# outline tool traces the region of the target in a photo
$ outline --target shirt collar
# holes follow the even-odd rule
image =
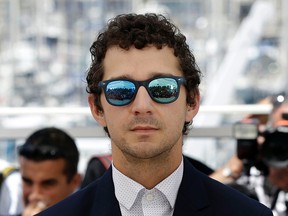
[[[138,194],[144,187],[140,184],[131,179],[123,174],[112,164],[112,176],[114,184],[115,190],[115,194],[117,199],[125,208],[130,209],[134,203],[136,199]]]
[[[183,157],[182,160],[178,168],[169,176],[157,185],[156,185],[155,189],[156,188],[160,191],[165,195],[169,202],[171,207],[174,208],[179,188],[182,180],[183,174]]]
[[[114,184],[115,190],[115,195],[117,199],[125,208],[130,209],[134,203],[136,199],[138,194],[141,190],[146,189],[142,185],[136,182],[123,174],[112,164],[112,176]],[[174,208],[177,196],[178,190],[180,186],[182,180],[183,174],[183,158],[178,168],[169,176],[157,185],[154,187],[163,193],[166,197],[169,202],[171,207]]]

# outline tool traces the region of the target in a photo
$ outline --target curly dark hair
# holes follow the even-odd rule
[[[95,106],[102,112],[102,108],[100,100],[101,89],[98,87],[98,83],[102,81],[104,72],[103,65],[103,60],[108,49],[113,46],[118,46],[123,49],[128,50],[133,46],[138,49],[142,49],[147,46],[152,45],[159,49],[165,46],[174,49],[174,54],[179,60],[181,69],[186,80],[185,87],[187,91],[187,103],[193,107],[195,104],[195,96],[199,95],[199,88],[201,73],[199,68],[196,63],[195,58],[186,42],[186,38],[175,25],[170,22],[167,18],[159,14],[148,13],[146,14],[122,14],[117,16],[109,21],[107,26],[98,36],[96,41],[94,41],[90,49],[92,60],[90,67],[88,70],[86,79],[87,81],[87,85],[86,89],[87,93],[93,94],[95,98]],[[182,133],[187,134],[189,130],[189,125],[193,122],[185,122]],[[108,129],[104,128],[108,135],[109,135]]]

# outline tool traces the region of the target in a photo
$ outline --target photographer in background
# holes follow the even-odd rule
[[[288,142],[288,101],[283,94],[277,97],[272,97],[273,108],[269,116],[268,121],[264,130],[261,130],[261,124],[258,119],[252,118],[245,119],[241,123],[235,124],[234,130],[237,141],[237,156],[243,161],[244,169],[243,174],[245,175],[236,181],[240,184],[245,185],[249,188],[254,190],[258,197],[259,201],[271,208],[275,216],[288,216]]]
[[[265,143],[271,145],[263,145],[263,150],[264,160],[268,167],[268,181],[271,185],[272,197],[271,209],[282,211],[283,213],[277,215],[288,215],[288,97],[282,102],[274,103],[274,107],[271,113],[268,125],[275,131],[270,136],[266,137]],[[284,209],[286,209],[286,214],[284,213]]]

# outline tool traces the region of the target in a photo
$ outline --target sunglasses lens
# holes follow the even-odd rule
[[[165,104],[166,103],[170,103],[176,100],[178,96],[179,90],[178,84],[176,80],[172,78],[159,78],[152,80],[149,84],[148,89],[149,87],[149,92],[151,96],[156,102]]]
[[[131,82],[126,80],[119,80],[117,81],[113,81],[107,84],[106,89],[106,98],[110,104],[117,106],[121,106],[129,104],[133,98],[135,94],[136,89],[135,85]]]

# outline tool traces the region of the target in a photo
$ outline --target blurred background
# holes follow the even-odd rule
[[[149,12],[161,13],[171,18],[187,37],[188,42],[204,75],[201,84],[202,105],[199,115],[195,118],[193,128],[184,145],[184,152],[203,161],[213,167],[221,166],[235,151],[235,141],[232,135],[231,125],[250,113],[267,114],[270,110],[270,105],[256,105],[260,99],[287,91],[288,81],[287,63],[288,47],[288,0],[117,0],[0,0],[0,157],[17,164],[16,149],[33,130],[47,126],[54,126],[63,128],[76,138],[81,151],[80,171],[84,170],[87,161],[91,155],[110,152],[109,140],[90,114],[88,109],[85,79],[86,71],[90,63],[89,47],[99,31],[109,19],[118,14],[130,12],[142,13]]]

